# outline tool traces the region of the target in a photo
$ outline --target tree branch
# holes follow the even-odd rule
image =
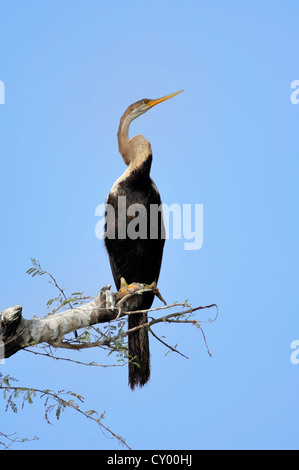
[[[69,309],[65,311],[41,318],[34,317],[31,321],[22,317],[22,306],[15,306],[5,310],[0,313],[0,347],[4,345],[4,357],[8,358],[26,347],[43,343],[47,343],[54,346],[60,344],[65,335],[71,332],[97,324],[109,322],[115,319],[119,313],[115,299],[115,294],[110,290],[110,286],[104,286],[96,298],[82,306]],[[123,308],[131,310],[138,307],[141,303],[141,298],[137,293],[133,295],[124,303]]]
[[[57,348],[78,350],[96,347],[109,347],[138,329],[145,328],[151,329],[153,325],[163,322],[174,323],[188,323],[195,324],[202,332],[207,349],[210,354],[204,334],[199,322],[194,320],[190,320],[190,315],[197,310],[215,307],[217,308],[217,304],[192,308],[188,303],[175,304],[148,310],[149,312],[181,307],[186,309],[157,318],[150,319],[147,323],[125,331],[121,329],[119,333],[113,336],[101,335],[104,337],[92,342],[72,341],[65,339],[66,334],[101,323],[107,323],[124,316],[144,312],[143,310],[136,310],[142,304],[142,293],[145,289],[133,292],[116,302],[117,295],[110,290],[111,286],[105,286],[100,291],[99,295],[93,300],[81,306],[71,308],[65,311],[40,318],[35,317],[30,320],[24,319],[22,315],[22,306],[15,306],[0,312],[0,359],[10,357],[22,349],[44,343]],[[171,350],[178,352],[175,348],[163,343]],[[207,321],[215,321],[210,319]]]

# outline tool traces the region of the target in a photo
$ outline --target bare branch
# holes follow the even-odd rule
[[[63,337],[69,333],[96,324],[109,322],[117,316],[118,312],[117,308],[106,309],[106,292],[109,291],[109,298],[115,294],[111,292],[109,286],[105,286],[94,300],[81,306],[72,308],[63,312],[41,318],[34,317],[32,320],[23,319],[21,306],[16,306],[5,310],[0,313],[0,340],[4,343],[5,357],[9,357],[26,347],[43,343],[47,343],[54,346],[62,341]],[[140,305],[140,299],[135,295],[124,305],[128,308]]]
[[[179,354],[187,359],[190,359],[185,355],[183,354],[175,348],[165,342],[155,334],[151,328],[149,328],[149,330],[154,337],[165,346],[170,349],[170,350]]]
[[[150,328],[157,323],[186,323],[195,324],[201,331],[209,354],[209,350],[204,333],[198,320],[193,320],[189,317],[199,310],[215,307],[217,311],[215,319],[207,321],[215,321],[218,314],[217,304],[192,308],[187,302],[177,303],[148,310],[137,310],[142,301],[142,293],[148,291],[144,289],[134,292],[116,302],[116,294],[110,290],[111,286],[105,286],[100,291],[99,295],[92,301],[78,307],[72,307],[68,310],[41,318],[35,317],[29,320],[22,318],[22,306],[11,307],[0,313],[0,343],[4,344],[5,357],[8,358],[22,349],[44,343],[57,348],[78,350],[99,347],[113,348],[120,341],[133,332],[143,328]],[[64,337],[71,332],[102,323],[108,323],[125,315],[132,315],[147,312],[156,312],[179,307],[184,309],[158,318],[152,318],[146,323],[126,331],[121,330],[114,335],[101,334],[95,341],[68,340]],[[182,355],[179,351],[159,339],[168,348]]]

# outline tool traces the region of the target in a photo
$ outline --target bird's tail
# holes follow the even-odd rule
[[[141,387],[150,379],[150,362],[149,339],[148,331],[146,328],[142,328],[133,333],[129,334],[128,341],[128,349],[130,358],[129,367],[129,384],[132,390],[137,386]],[[145,324],[148,320],[147,314],[134,314],[134,313],[128,316],[128,325],[129,329]]]

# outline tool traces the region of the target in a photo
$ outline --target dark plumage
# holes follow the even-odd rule
[[[143,136],[139,135],[129,140],[128,132],[131,121],[139,116],[156,104],[177,94],[177,93],[157,100],[141,100],[129,107],[121,118],[118,134],[119,151],[128,167],[124,173],[114,184],[106,200],[106,215],[105,242],[114,279],[117,289],[120,289],[120,281],[122,277],[130,284],[136,282],[146,284],[150,284],[158,281],[162,260],[165,237],[165,232],[161,210],[154,211],[156,215],[151,217],[151,208],[158,208],[161,204],[160,195],[150,175],[152,160],[152,154],[151,145]],[[128,344],[129,354],[132,360],[129,364],[129,385],[133,390],[137,385],[142,386],[150,379],[150,361],[148,332],[145,327],[133,333],[129,334]],[[132,314],[128,316],[128,328],[130,329],[148,322],[147,314]],[[140,310],[145,310],[151,307],[154,297],[154,293],[144,293]],[[139,210],[132,210],[132,204],[139,204]],[[108,205],[114,208],[114,213],[107,209]],[[133,238],[131,237],[130,226],[132,222]],[[127,212],[131,207],[132,213],[128,215]]]

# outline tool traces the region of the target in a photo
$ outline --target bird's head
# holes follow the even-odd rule
[[[180,90],[180,91],[173,93],[157,99],[144,99],[140,100],[129,106],[126,112],[126,113],[129,117],[130,115],[131,121],[143,114],[156,105],[173,97],[177,95],[183,91],[184,90]]]
[[[127,166],[132,161],[139,160],[143,155],[147,155],[151,152],[151,148],[150,144],[143,136],[139,135],[130,140],[129,139],[129,127],[132,121],[140,116],[156,105],[177,95],[184,90],[179,91],[157,99],[143,99],[136,102],[129,106],[121,118],[118,133],[118,141],[120,154],[121,154]]]

